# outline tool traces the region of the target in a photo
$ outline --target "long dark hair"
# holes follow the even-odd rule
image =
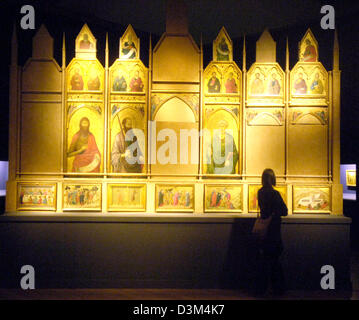
[[[271,187],[276,185],[276,178],[275,174],[273,170],[269,168],[267,168],[263,171],[262,176],[262,186],[265,187]]]

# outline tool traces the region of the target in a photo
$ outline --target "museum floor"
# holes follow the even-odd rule
[[[359,300],[359,250],[352,250],[351,261],[351,271],[352,291],[333,292],[329,291],[288,291],[284,296],[273,296],[269,293],[262,297],[253,297],[244,291],[232,290],[208,289],[38,289],[26,291],[14,289],[0,289],[0,300],[97,300],[259,300],[257,299],[293,300]]]

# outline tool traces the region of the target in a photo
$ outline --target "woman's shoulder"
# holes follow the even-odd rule
[[[258,193],[267,194],[269,194],[280,193],[272,187],[264,187],[262,186],[258,191]]]

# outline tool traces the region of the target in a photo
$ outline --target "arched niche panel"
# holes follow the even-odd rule
[[[175,96],[162,103],[156,110],[153,118],[155,122],[155,132],[149,132],[151,144],[155,141],[154,147],[148,149],[152,152],[151,159],[151,173],[156,174],[198,174],[199,162],[199,124],[196,120],[196,116],[194,110],[183,100]],[[186,135],[185,131],[190,135],[184,139],[189,143],[185,144],[181,143],[181,135]]]
[[[207,115],[204,122],[203,147],[203,163],[202,170],[204,174],[229,174],[238,173],[240,155],[239,134],[239,125],[238,118],[231,112],[223,108],[222,109],[218,109],[208,114]],[[220,150],[217,145],[220,140],[220,146],[221,154],[215,152]],[[220,157],[225,158],[223,163],[219,160]],[[225,153],[227,147],[227,156]]]
[[[79,107],[74,111],[72,112],[67,125],[67,143],[65,151],[66,159],[66,167],[68,172],[87,173],[95,173],[103,171],[103,160],[104,138],[104,133],[103,118],[101,113],[101,109],[97,109],[93,107],[84,105]]]
[[[157,121],[182,122],[186,122],[195,123],[196,119],[195,115],[191,107],[181,99],[177,97],[174,97],[164,102],[161,106],[160,105],[154,115],[154,120]]]
[[[146,170],[146,123],[144,117],[144,107],[141,105],[129,105],[120,107],[116,110],[113,110],[111,117],[110,132],[108,154],[108,171],[115,173],[144,173]],[[137,150],[132,153],[130,161],[126,161],[125,156],[127,146],[137,142]],[[126,133],[131,140],[131,141],[126,142]],[[128,130],[132,129],[132,133]],[[134,163],[131,162],[135,159]]]

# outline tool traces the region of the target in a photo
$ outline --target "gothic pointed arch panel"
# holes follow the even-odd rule
[[[155,113],[154,116],[154,120],[157,121],[183,122],[189,122],[194,123],[196,122],[196,118],[195,114],[190,106],[182,99],[180,97],[174,96],[162,103]]]
[[[83,173],[98,173],[103,171],[103,155],[104,137],[103,116],[99,109],[94,108],[93,106],[84,104],[72,113],[67,124],[66,164],[67,170],[69,172],[82,174]]]
[[[112,106],[110,126],[110,138],[108,152],[108,164],[109,172],[118,173],[133,173],[133,174],[146,172],[146,126],[144,105],[140,104],[135,104],[124,103]]]
[[[301,41],[299,43],[298,48],[299,46],[298,55],[298,60],[302,62],[319,62],[318,43],[310,29],[308,29],[305,34]]]
[[[174,98],[177,98],[181,100],[185,103],[184,108],[185,111],[188,106],[192,111],[193,115],[196,122],[199,120],[199,94],[176,94],[175,96],[172,94],[160,93],[156,93],[151,96],[150,107],[150,111],[151,115],[150,116],[151,120],[155,120],[155,115],[161,106],[166,102]],[[191,114],[190,119],[192,119],[193,118]]]
[[[284,112],[282,108],[251,108],[246,111],[246,117],[247,125],[252,126],[280,126],[284,124]]]
[[[140,40],[137,36],[132,26],[130,25],[129,25],[120,40],[119,57],[122,60],[128,60],[139,59],[140,44]]]
[[[232,41],[229,36],[225,28],[226,27],[222,27],[219,33],[216,38],[213,42],[213,61],[233,61],[233,46]]]
[[[152,174],[162,174],[166,173],[177,174],[187,174],[189,175],[198,174],[199,166],[199,122],[195,111],[192,107],[191,99],[186,99],[184,95],[161,96],[158,92],[156,101],[160,101],[154,112],[152,119],[153,120],[150,134],[151,146],[151,155],[149,155],[151,163],[150,169]]]
[[[238,173],[239,167],[240,150],[239,143],[239,124],[238,117],[228,110],[222,108],[208,112],[204,122],[203,145],[203,164],[202,168],[204,174],[233,174]],[[223,156],[227,153],[227,157]]]
[[[291,109],[290,118],[290,123],[293,125],[313,124],[322,125],[327,125],[328,123],[328,109],[326,108],[321,108],[315,107],[317,108],[293,108]]]
[[[75,42],[75,46],[76,58],[85,59],[96,59],[97,45],[97,41],[96,39],[89,28],[87,24],[85,24],[82,28],[77,37]]]

